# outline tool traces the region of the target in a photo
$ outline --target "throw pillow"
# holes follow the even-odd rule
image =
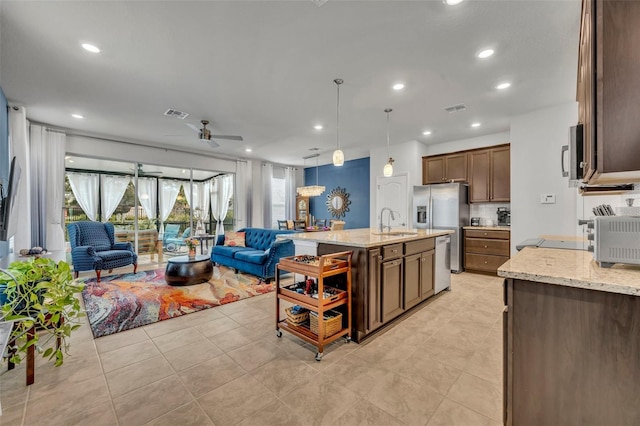
[[[245,232],[226,232],[225,237],[224,246],[228,246],[245,247]]]

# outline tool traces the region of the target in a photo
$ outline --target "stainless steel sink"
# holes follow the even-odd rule
[[[415,236],[419,234],[417,232],[399,231],[391,231],[389,232],[372,232],[372,235],[383,236]]]

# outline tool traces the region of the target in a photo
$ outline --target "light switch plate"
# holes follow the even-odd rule
[[[555,204],[556,202],[556,195],[554,194],[540,194],[540,203],[543,204]]]

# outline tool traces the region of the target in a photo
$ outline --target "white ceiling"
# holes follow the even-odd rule
[[[329,1],[318,7],[314,1],[69,1],[1,1],[0,83],[9,101],[26,107],[29,119],[65,128],[74,132],[210,154],[214,151],[198,140],[197,135],[183,123],[209,119],[214,133],[244,136],[244,142],[221,141],[215,152],[223,156],[264,159],[279,163],[301,165],[310,148],[320,148],[320,164],[328,163],[336,144],[336,89],[332,79],[339,77],[346,81],[341,87],[341,144],[347,160],[369,156],[370,149],[386,145],[386,108],[391,107],[391,145],[413,140],[427,144],[474,137],[508,130],[511,117],[547,106],[574,100],[579,32],[580,1],[466,1],[452,8],[439,1]],[[185,121],[162,115],[169,107],[190,113]],[[484,61],[474,56],[483,47],[493,47],[497,54]],[[101,54],[90,54],[79,47],[81,42],[90,42],[102,48]],[[464,102],[469,110],[451,115],[443,107]],[[510,89],[498,92],[493,86],[502,81],[513,82]],[[396,93],[390,88],[397,80],[407,84],[404,90]],[[71,118],[71,112],[85,115],[84,121]],[[483,123],[480,128],[470,129],[473,120]],[[324,124],[324,131],[313,130],[315,123]],[[421,136],[425,128],[434,131],[430,137]]]

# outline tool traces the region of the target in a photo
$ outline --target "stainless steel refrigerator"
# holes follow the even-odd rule
[[[468,185],[460,183],[447,183],[421,186],[413,186],[413,203],[412,207],[413,225],[416,228],[441,229],[449,229],[455,232],[451,236],[451,272],[463,272],[463,236],[462,227],[469,225],[470,211],[468,200]]]

